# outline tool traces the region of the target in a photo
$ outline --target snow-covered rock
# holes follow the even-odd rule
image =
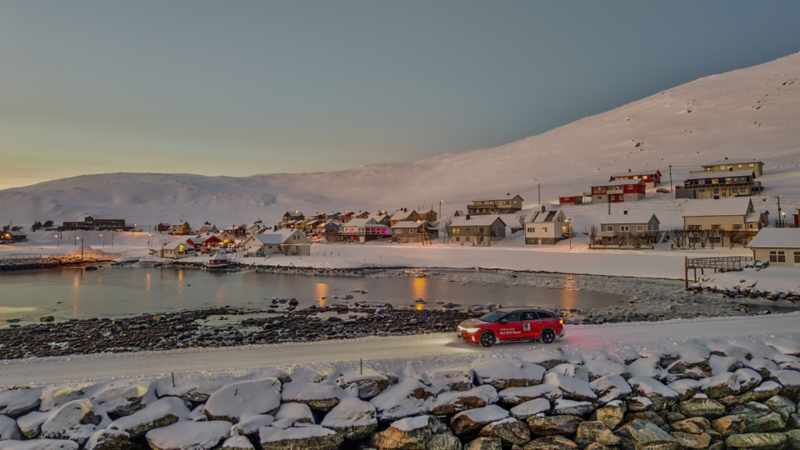
[[[449,391],[466,391],[471,389],[473,384],[474,373],[472,368],[467,366],[459,366],[455,367],[443,367],[431,369],[424,372],[420,375],[420,381],[429,386],[434,393],[438,394]]]
[[[478,432],[484,426],[490,423],[502,420],[510,416],[508,411],[496,405],[490,405],[485,407],[468,410],[457,414],[451,419],[451,428],[456,435],[467,435]]]
[[[20,438],[20,432],[16,422],[17,421],[12,418],[4,415],[0,415],[0,441],[9,440],[14,439],[15,440]]]
[[[549,372],[544,377],[544,383],[558,387],[561,390],[563,398],[580,401],[593,401],[597,399],[597,395],[592,390],[590,384],[586,381],[581,380],[568,376],[564,376],[554,372]]]
[[[327,412],[337,405],[341,399],[351,395],[349,392],[342,389],[335,385],[326,383],[319,383],[300,381],[293,381],[283,386],[282,395],[283,401],[288,402],[297,402],[307,404],[312,410],[322,412]]]
[[[339,404],[326,414],[321,423],[323,427],[331,429],[342,435],[345,439],[354,440],[359,440],[368,436],[376,430],[378,422],[376,415],[376,410],[373,404],[361,400],[355,397],[349,397],[341,400]]]
[[[544,384],[535,386],[507,388],[499,392],[498,395],[502,403],[516,405],[530,401],[535,399],[542,398],[552,401],[562,397],[563,393],[558,387],[551,384]]]
[[[568,363],[563,363],[554,367],[547,371],[547,373],[555,373],[562,376],[567,376],[575,378],[588,383],[590,380],[590,373],[584,366]]]
[[[305,423],[314,424],[315,420],[314,416],[309,406],[303,403],[290,402],[281,404],[274,417],[277,420],[290,419],[292,423]]]
[[[515,418],[519,420],[524,420],[532,416],[548,412],[551,408],[550,402],[546,399],[542,398],[538,398],[517,405],[510,409],[510,414]]]
[[[51,415],[51,413],[47,413],[35,411],[22,416],[17,419],[17,424],[23,436],[29,439],[37,438],[41,432],[41,426]]]
[[[36,410],[39,406],[41,402],[41,395],[44,388],[33,388],[23,387],[21,388],[0,390],[0,414],[15,418],[22,416]]]
[[[478,384],[490,384],[499,390],[514,387],[524,387],[537,385],[542,383],[542,378],[545,373],[545,369],[537,364],[513,359],[498,359],[494,360],[476,363],[472,365]]]
[[[581,401],[577,401],[565,399],[557,399],[554,406],[553,405],[552,413],[556,415],[568,415],[583,416],[593,411],[595,408],[593,402]]]
[[[103,418],[91,411],[92,407],[92,403],[87,399],[82,400],[74,400],[63,405],[53,412],[47,420],[41,425],[41,437],[49,439],[66,439],[73,440],[83,445],[96,430],[98,425]]]
[[[150,447],[154,450],[208,450],[216,447],[230,436],[231,424],[226,421],[212,421],[202,422],[182,421],[169,426],[148,431],[145,436]]]
[[[281,396],[280,392],[281,382],[275,378],[265,378],[265,379],[242,381],[228,384],[211,394],[205,406],[205,412],[210,420],[224,420],[236,424],[242,417],[269,413],[275,410],[280,406]]]
[[[432,425],[436,419],[429,416],[418,416],[403,419],[393,422],[387,430],[376,434],[370,439],[370,444],[379,450],[425,450],[434,433]]]
[[[435,394],[426,386],[413,378],[403,378],[396,384],[369,401],[376,407],[379,420],[392,420],[424,413],[428,411],[435,401]]]
[[[616,399],[622,396],[628,395],[632,392],[632,388],[622,376],[618,375],[608,375],[597,378],[589,384],[591,389],[599,397],[598,401],[601,403],[607,403]]]
[[[119,430],[111,430],[106,428],[97,431],[91,435],[85,446],[86,450],[116,450],[122,448],[127,448],[131,445],[129,433]]]
[[[80,446],[75,442],[70,440],[50,439],[35,439],[37,440],[19,441],[13,440],[0,442],[0,450],[77,450]]]
[[[91,396],[91,402],[96,410],[104,412],[113,420],[132,414],[143,407],[142,399],[149,391],[149,386],[141,383],[132,383],[134,384],[123,383],[117,384],[113,383]]]
[[[259,432],[260,428],[272,425],[275,421],[273,416],[269,415],[254,415],[241,418],[239,422],[232,427],[231,431],[232,435],[254,435]],[[294,423],[290,419],[286,426],[281,428],[287,428]]]
[[[639,395],[647,398],[653,402],[653,406],[656,411],[661,410],[675,403],[679,396],[679,394],[659,381],[649,377],[631,377],[628,381],[634,392]]]
[[[153,429],[169,426],[181,420],[190,420],[191,412],[185,404],[183,400],[173,397],[166,397],[156,401],[131,415],[116,420],[107,427],[112,430],[119,430],[127,432],[133,438],[144,436],[147,432]]]
[[[354,395],[361,399],[366,400],[373,398],[388,388],[393,381],[396,382],[396,379],[390,377],[383,373],[373,371],[369,371],[365,373],[346,373],[342,375],[335,380],[336,385],[343,389],[350,391]]]
[[[449,415],[470,409],[483,407],[497,402],[499,397],[495,388],[490,385],[481,385],[473,388],[467,391],[452,391],[439,394],[431,407],[430,412],[436,415]]]
[[[264,450],[305,450],[309,449],[318,450],[335,450],[343,443],[343,437],[332,430],[317,426],[307,427],[280,429],[272,427],[263,427],[260,431],[260,442]]]
[[[218,450],[248,450],[255,449],[253,445],[247,437],[240,435],[235,435],[225,440]]]

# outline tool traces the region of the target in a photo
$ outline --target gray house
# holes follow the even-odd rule
[[[595,236],[602,238],[602,243],[608,245],[618,245],[628,238],[644,238],[658,236],[660,222],[656,216],[652,213],[641,211],[624,211],[623,214],[618,214],[605,216],[601,221],[601,231]]]
[[[468,214],[467,216],[454,218],[450,225],[451,243],[458,243],[481,244],[488,244],[492,241],[501,240],[505,238],[505,229],[507,225],[501,218],[496,215],[484,215],[473,217]]]
[[[256,234],[252,235],[245,240],[242,245],[245,251],[245,256],[266,256],[278,254],[306,256],[310,254],[311,241],[302,231],[293,229],[281,229],[271,233]]]

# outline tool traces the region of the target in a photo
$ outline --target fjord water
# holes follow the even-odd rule
[[[395,306],[412,305],[420,309],[442,307],[439,302],[475,305],[501,304],[505,307],[535,306],[549,308],[598,308],[619,304],[628,298],[618,295],[571,290],[519,286],[464,284],[439,279],[401,276],[375,278],[315,276],[244,272],[232,273],[177,269],[135,268],[102,268],[96,271],[85,271],[78,269],[59,269],[0,273],[0,327],[9,326],[9,320],[19,319],[21,324],[37,322],[41,316],[54,316],[57,320],[113,317],[124,317],[141,314],[225,306],[266,308],[274,298],[297,298],[300,308],[357,302],[390,303]],[[417,298],[425,299],[426,304],[414,304]],[[349,292],[356,289],[367,290],[366,294]],[[348,293],[355,298],[343,300]]]

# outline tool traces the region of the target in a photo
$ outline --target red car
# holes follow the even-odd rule
[[[514,310],[497,310],[476,319],[469,319],[462,322],[457,329],[458,337],[466,342],[478,344],[484,347],[491,347],[496,341],[526,340],[537,339],[546,344],[550,344],[558,337],[563,337],[565,333],[563,322],[554,312],[541,309],[518,309]]]

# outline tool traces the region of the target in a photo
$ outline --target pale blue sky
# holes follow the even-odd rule
[[[505,144],[604,111],[703,76],[754,65],[800,51],[800,1],[462,1],[234,1],[0,1],[0,189],[81,174],[119,171],[178,172],[239,176],[263,173],[337,170],[373,163],[406,161],[439,154]]]

